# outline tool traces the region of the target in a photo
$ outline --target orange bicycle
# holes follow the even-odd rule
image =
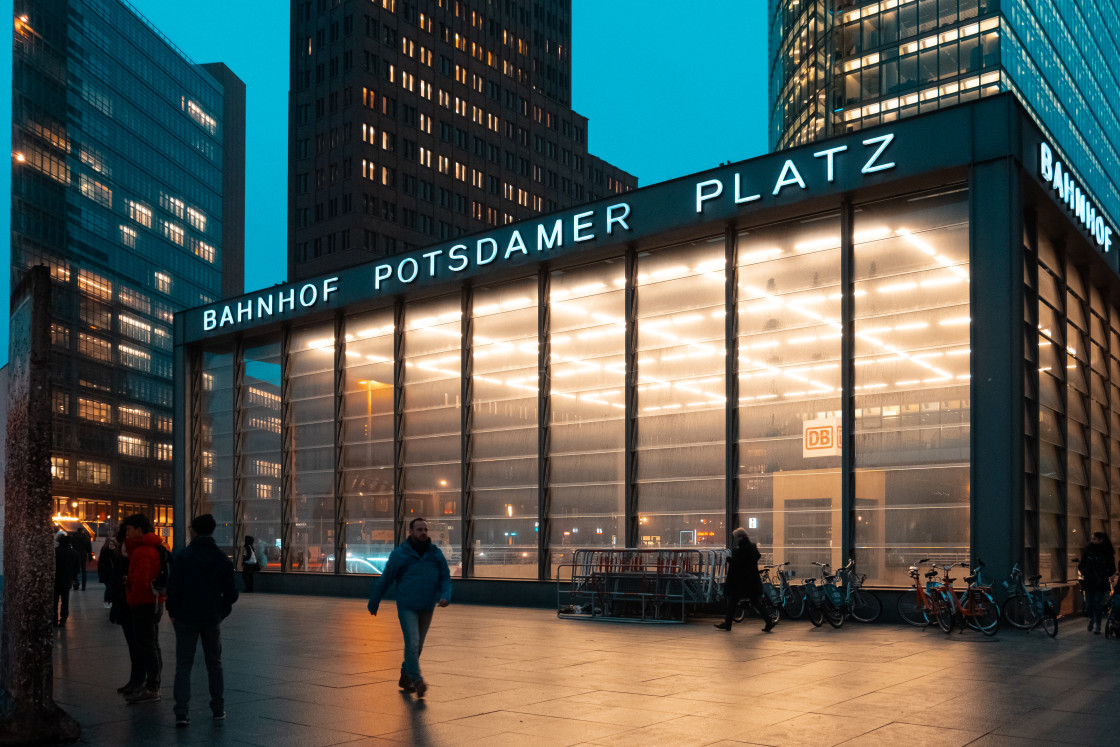
[[[950,633],[957,624],[962,632],[966,625],[978,630],[988,636],[995,635],[999,628],[1000,620],[999,609],[987,588],[981,585],[980,576],[983,565],[981,560],[976,568],[972,568],[972,574],[964,579],[968,585],[967,589],[958,596],[953,589],[953,583],[956,579],[949,577],[952,567],[970,568],[967,563],[945,565],[943,577],[935,595],[931,595],[935,617],[940,628],[946,633]]]
[[[934,618],[934,610],[932,596],[937,586],[936,578],[940,574],[934,565],[925,573],[926,583],[923,587],[920,578],[919,565],[930,562],[929,558],[918,561],[909,567],[909,575],[914,581],[914,593],[905,592],[899,596],[897,603],[897,611],[900,617],[906,622],[917,627],[927,627]]]

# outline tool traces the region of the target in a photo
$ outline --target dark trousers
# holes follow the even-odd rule
[[[725,593],[726,604],[724,624],[729,627],[733,624],[733,619],[740,600],[743,598],[734,593]],[[748,601],[761,620],[768,621],[767,613],[762,604],[760,597],[750,597]]]
[[[56,621],[63,622],[68,618],[69,612],[69,599],[70,589],[69,585],[63,586],[56,585],[54,591],[54,606],[56,613]]]
[[[159,690],[161,681],[162,657],[158,637],[159,622],[162,616],[162,610],[155,603],[129,606],[132,615],[136,645],[145,676],[145,686],[151,690]]]
[[[252,564],[244,564],[242,575],[246,593],[254,592],[255,574],[258,567]]]
[[[1094,591],[1085,590],[1085,600],[1090,626],[1095,625],[1096,629],[1100,630],[1105,605],[1109,594],[1108,590]]]
[[[130,661],[130,676],[127,685],[138,685],[145,682],[145,670],[141,654],[137,645],[135,633],[135,625],[130,610],[125,606],[124,613],[121,617],[121,627],[127,644]]]
[[[197,625],[177,620],[173,623],[176,639],[176,669],[174,681],[174,712],[177,717],[188,716],[191,688],[191,676],[198,640],[201,639],[204,659],[207,670],[210,696],[210,709],[215,715],[224,712],[224,682],[221,658],[221,646],[220,625]]]
[[[80,577],[81,589],[85,590],[87,582],[87,563],[84,556],[80,564]],[[78,589],[78,579],[76,576],[75,581],[74,589]]]

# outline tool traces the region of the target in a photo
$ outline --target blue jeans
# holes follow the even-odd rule
[[[176,668],[173,691],[174,699],[174,712],[176,716],[188,716],[191,691],[191,675],[198,641],[201,637],[204,659],[207,669],[210,698],[210,709],[215,714],[221,714],[224,710],[224,683],[221,659],[221,648],[220,625],[198,625],[176,620],[174,626],[176,637]]]
[[[398,606],[398,616],[404,639],[404,659],[401,671],[414,682],[421,680],[419,661],[425,638],[433,617],[433,610],[421,611],[400,609]]]

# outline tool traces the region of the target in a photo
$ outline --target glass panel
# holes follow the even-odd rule
[[[291,395],[293,454],[292,540],[291,569],[297,571],[334,572],[335,517],[334,502],[334,354],[333,328],[329,323],[293,330],[291,335],[289,384]]]
[[[474,530],[474,577],[537,578],[538,480],[537,438],[538,388],[538,332],[537,281],[535,277],[495,286],[476,288],[474,297],[472,354],[473,358],[472,443]]]
[[[267,343],[256,347],[248,347],[245,352],[245,395],[243,403],[243,472],[245,479],[243,502],[244,535],[254,536],[257,556],[262,569],[278,569],[282,538],[281,512],[281,367],[279,343]],[[240,563],[240,553],[235,553],[236,562]]]
[[[775,562],[791,561],[798,575],[811,576],[815,570],[811,562],[840,562],[841,476],[838,438],[841,414],[840,228],[838,215],[784,224],[739,233],[739,436],[740,514],[749,534]]]
[[[233,554],[235,533],[233,505],[234,487],[234,440],[233,436],[234,394],[233,388],[234,360],[232,353],[220,352],[205,352],[202,357],[201,428],[201,441],[202,457],[200,505],[192,507],[193,516],[211,512],[218,523],[213,538],[228,554]]]
[[[551,373],[550,483],[552,572],[555,576],[557,565],[570,561],[572,548],[625,546],[625,397],[625,267],[621,259],[551,274]]]
[[[342,499],[344,503],[346,556],[345,573],[380,573],[395,545],[393,421],[394,409],[394,330],[393,309],[387,309],[345,319],[346,353],[344,384],[342,459]]]
[[[855,448],[857,515],[855,541],[861,569],[879,584],[906,585],[908,565],[921,556],[949,562],[967,560],[969,553],[969,508],[970,336],[967,193],[962,191],[919,200],[901,199],[866,206],[855,214],[854,282]]]
[[[640,547],[669,547],[702,545],[723,546],[725,541],[724,513],[725,509],[724,444],[726,395],[725,380],[724,241],[722,237],[639,255],[637,291],[637,366],[638,376],[637,477]]]
[[[415,517],[428,519],[430,539],[442,549],[456,576],[460,574],[461,534],[461,298],[456,295],[406,305],[404,340],[404,519],[406,524]]]

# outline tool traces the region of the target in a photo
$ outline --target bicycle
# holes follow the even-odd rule
[[[806,607],[806,613],[811,623],[816,627],[820,627],[826,619],[832,627],[837,628],[841,627],[844,621],[845,615],[842,609],[842,601],[839,588],[834,584],[834,577],[828,574],[829,564],[813,562],[821,569],[821,583],[818,587],[815,579],[809,578],[804,580],[803,589],[805,593]]]
[[[873,623],[879,618],[882,612],[882,603],[874,593],[862,589],[862,584],[867,575],[856,573],[854,559],[849,559],[848,563],[836,573],[836,577],[840,580],[843,600],[843,610],[855,620],[864,623]]]
[[[1025,584],[1023,574],[1018,563],[1015,563],[1007,579],[1001,582],[1008,595],[1003,606],[1003,617],[1011,625],[1017,628],[1029,631],[1040,625],[1050,637],[1056,637],[1058,630],[1057,612],[1055,606],[1048,596],[1046,588],[1040,585],[1041,574],[1032,575]]]
[[[763,577],[763,593],[760,598],[761,603],[766,613],[766,620],[772,624],[777,624],[780,617],[779,607],[777,603],[778,593],[773,584]],[[737,602],[732,620],[737,623],[743,622],[751,605],[750,600],[744,598]]]
[[[805,600],[803,591],[798,587],[791,586],[789,580],[795,573],[791,570],[786,571],[786,566],[790,566],[790,560],[782,563],[764,567],[762,572],[763,576],[764,588],[766,583],[771,583],[776,591],[776,596],[771,600],[788,619],[798,619],[804,614]],[[771,571],[777,576],[777,582],[773,583]]]
[[[939,574],[935,566],[925,573],[926,583],[924,587],[920,580],[919,565],[930,562],[929,557],[918,561],[909,567],[909,575],[914,581],[914,594],[904,593],[900,595],[897,601],[896,608],[899,615],[905,622],[913,626],[925,628],[930,623],[933,607],[931,593],[937,585],[936,579]]]
[[[939,627],[946,633],[950,633],[956,624],[963,633],[966,624],[988,636],[993,636],[998,632],[1000,617],[999,607],[985,587],[979,586],[980,574],[983,565],[982,561],[978,561],[978,566],[972,569],[972,574],[964,579],[969,587],[957,597],[952,584],[956,579],[949,577],[952,567],[970,568],[967,563],[957,563],[944,566],[944,575],[940,583],[939,593],[934,599],[935,614]]]

